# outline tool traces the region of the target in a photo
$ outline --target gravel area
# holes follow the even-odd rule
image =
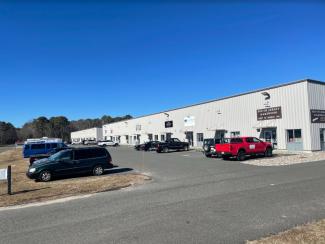
[[[321,161],[325,160],[325,152],[321,151],[323,152],[304,153],[292,154],[288,154],[278,153],[274,152],[274,156],[270,158],[260,157],[262,158],[249,159],[242,162],[242,163],[247,164],[259,166],[279,166],[296,164],[303,163],[319,161]]]

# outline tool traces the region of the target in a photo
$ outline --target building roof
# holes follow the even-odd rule
[[[194,104],[189,105],[172,109],[162,111],[150,114],[144,115],[130,119],[111,123],[105,125],[109,125],[117,123],[124,122],[132,120],[150,116],[159,114],[164,113],[166,113],[186,108],[197,106],[214,102],[233,98],[250,94],[278,88],[297,84],[300,83],[307,82],[315,84],[325,85],[325,82],[306,78],[306,79],[299,80],[281,84],[273,86],[255,90],[248,92],[238,94],[225,97],[211,100]]]

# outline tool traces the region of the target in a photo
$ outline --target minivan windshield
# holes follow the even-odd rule
[[[52,161],[56,161],[62,159],[62,158],[71,157],[71,151],[69,150],[64,150],[59,152],[58,152],[50,156],[48,159]]]

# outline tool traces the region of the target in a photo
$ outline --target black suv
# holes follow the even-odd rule
[[[71,148],[58,152],[54,154],[48,158],[35,161],[29,168],[26,174],[29,178],[46,182],[51,180],[54,176],[70,175],[82,173],[91,173],[97,176],[103,174],[105,169],[109,169],[114,167],[111,156],[108,151],[104,148],[96,147],[84,147],[80,148]]]
[[[209,138],[203,140],[203,152],[206,157],[219,156],[216,151],[215,149],[215,145],[218,144],[220,144],[221,139]]]
[[[188,151],[189,149],[189,143],[187,142],[182,142],[177,138],[173,138],[169,139],[164,142],[162,142],[158,143],[156,151],[158,153],[164,152],[165,153],[169,152],[171,150],[183,150]]]

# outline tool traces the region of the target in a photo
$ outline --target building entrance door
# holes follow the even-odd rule
[[[320,130],[320,138],[321,150],[324,151],[325,151],[325,129],[323,128],[321,129]]]
[[[166,133],[166,140],[170,140],[172,136],[172,133]]]
[[[215,139],[217,139],[219,141],[223,141],[224,137],[225,139],[226,130],[216,130],[215,135]]]
[[[272,143],[274,149],[277,149],[277,129],[275,128],[262,128],[262,132],[261,133],[260,138],[264,139],[264,141]]]
[[[185,132],[186,136],[186,138],[188,141],[190,146],[191,146],[195,145],[193,143],[193,131],[187,131],[189,132]]]

